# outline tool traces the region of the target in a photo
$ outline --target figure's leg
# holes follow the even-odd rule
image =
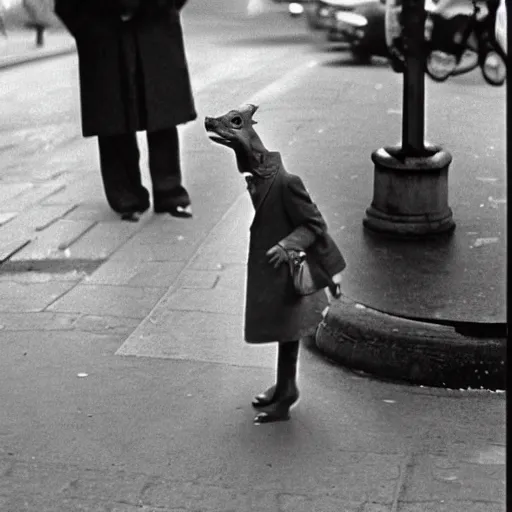
[[[266,423],[286,420],[290,418],[289,410],[296,403],[299,397],[299,391],[297,385],[297,369],[299,346],[299,341],[290,341],[288,342],[280,342],[278,346],[277,381],[273,391],[267,390],[267,397],[270,401],[267,405],[260,408],[264,409],[254,419],[255,423]]]
[[[274,384],[265,391],[255,396],[252,402],[252,406],[257,409],[263,408],[269,406],[274,400],[277,384]],[[280,352],[278,343],[277,360],[277,368],[279,365],[279,356]]]
[[[166,129],[151,132],[147,132],[149,159],[149,166],[153,187],[154,213],[169,213],[174,216],[185,217],[191,217],[190,199],[187,191],[182,185],[182,178],[180,156],[179,139],[177,127],[173,127]]]
[[[107,200],[112,209],[127,218],[135,214],[145,212],[149,207],[149,192],[142,186],[139,164],[139,152],[135,133],[111,136],[99,136],[98,138],[102,179]]]

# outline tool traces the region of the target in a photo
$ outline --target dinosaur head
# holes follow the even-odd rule
[[[219,117],[214,118],[210,117],[205,117],[205,130],[210,133],[209,138],[215,142],[231,148],[235,151],[240,172],[250,172],[258,165],[261,160],[261,155],[267,152],[261,140],[253,127],[256,123],[252,118],[259,106],[248,104],[237,109],[231,110],[227,113]]]
[[[215,142],[232,148],[243,147],[250,148],[251,144],[251,137],[255,132],[252,126],[257,123],[251,118],[258,109],[256,105],[248,104],[237,109],[231,110],[227,113],[217,118],[205,117],[205,127],[208,132],[212,133],[209,138]]]

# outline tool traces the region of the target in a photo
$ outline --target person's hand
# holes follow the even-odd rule
[[[270,263],[277,269],[282,263],[287,262],[289,258],[288,254],[284,248],[278,244],[276,244],[270,249],[265,253],[268,258]]]

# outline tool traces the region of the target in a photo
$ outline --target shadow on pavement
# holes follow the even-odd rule
[[[350,54],[346,54],[343,57],[335,59],[322,62],[320,66],[329,67],[375,67],[384,68],[389,67],[387,60],[375,57],[369,61],[365,62],[357,59]]]
[[[284,35],[274,35],[268,36],[233,39],[225,43],[226,46],[247,46],[252,47],[260,45],[261,46],[269,46],[288,45],[293,44],[302,45],[311,43],[311,39],[309,35],[305,34],[288,34]]]

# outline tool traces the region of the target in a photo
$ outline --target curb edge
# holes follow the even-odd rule
[[[420,385],[435,387],[506,390],[506,337],[478,338],[459,334],[452,327],[402,318],[383,313],[362,305],[345,297],[332,302],[317,331],[315,341],[317,348],[331,360],[349,368],[366,372],[375,376]]]

